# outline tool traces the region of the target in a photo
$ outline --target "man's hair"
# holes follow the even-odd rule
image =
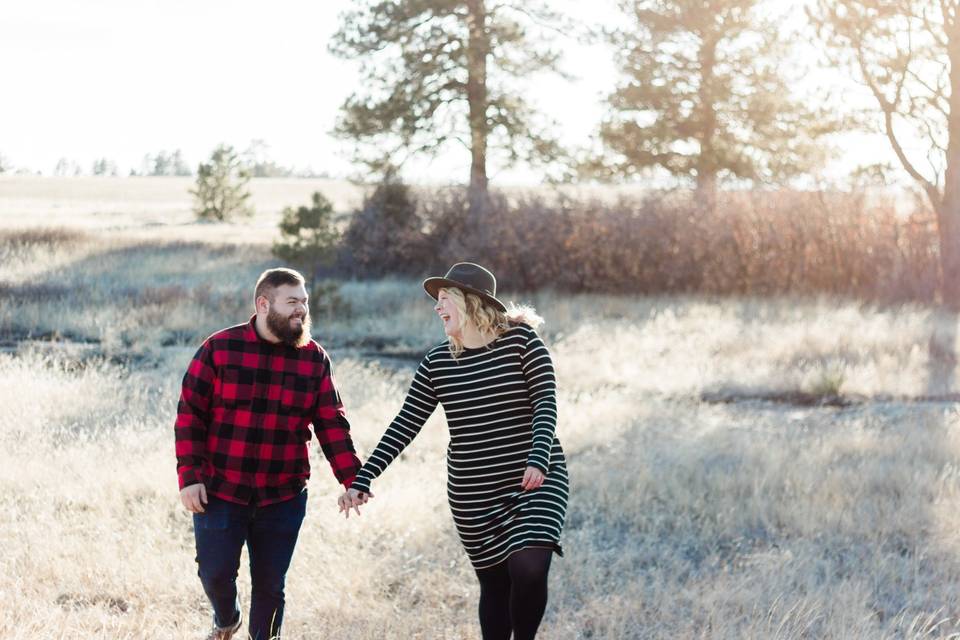
[[[292,269],[286,268],[275,268],[264,271],[258,278],[255,288],[255,301],[261,296],[266,296],[272,303],[275,289],[280,286],[287,285],[305,285],[305,278],[298,272]]]

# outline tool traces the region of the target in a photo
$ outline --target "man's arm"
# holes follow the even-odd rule
[[[346,488],[350,486],[361,466],[350,435],[350,426],[345,414],[345,410],[337,390],[330,360],[326,353],[322,353],[323,367],[313,419],[314,430],[322,451],[327,459],[338,482]]]
[[[175,437],[178,477],[180,489],[196,484],[202,485],[202,468],[207,457],[206,444],[210,409],[213,395],[214,379],[214,371],[212,353],[209,342],[205,342],[193,357],[184,376],[175,425]]]

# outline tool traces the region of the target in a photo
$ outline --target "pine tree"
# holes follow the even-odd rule
[[[811,141],[830,127],[823,115],[805,110],[793,97],[782,70],[787,48],[774,17],[765,14],[771,5],[760,0],[624,0],[619,4],[630,25],[610,34],[624,82],[608,97],[613,113],[602,125],[600,133],[604,148],[602,160],[588,167],[595,172],[612,177],[632,176],[657,168],[695,185],[699,202],[710,211],[715,205],[718,182],[726,178],[754,181],[780,181],[807,170],[820,158]]]
[[[347,311],[350,307],[339,295],[339,282],[322,279],[322,270],[336,259],[341,234],[337,229],[333,205],[321,192],[313,192],[310,206],[290,207],[284,209],[279,227],[282,238],[273,244],[272,251],[274,255],[308,274],[311,313],[315,315],[329,315]]]
[[[233,147],[221,144],[213,152],[209,163],[201,163],[198,168],[195,188],[189,192],[195,196],[195,214],[201,219],[224,221],[236,215],[252,215],[253,210],[248,201],[251,196],[248,186],[250,176]]]
[[[437,154],[449,144],[461,144],[471,155],[469,186],[471,212],[478,216],[487,205],[488,188],[488,151],[498,152],[507,167],[517,162],[548,163],[560,157],[561,151],[556,139],[537,124],[538,116],[511,83],[526,81],[532,73],[558,70],[559,53],[548,46],[549,34],[562,19],[541,0],[504,0],[496,3],[483,0],[362,0],[359,8],[344,14],[330,48],[333,53],[348,59],[360,59],[363,90],[347,98],[335,134],[357,142],[357,158],[383,175],[413,154]]]

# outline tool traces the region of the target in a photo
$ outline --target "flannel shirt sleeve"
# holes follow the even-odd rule
[[[356,478],[351,487],[363,492],[369,492],[371,484],[414,439],[437,406],[438,399],[430,378],[429,361],[426,357],[418,367],[406,397],[399,413],[388,427]]]
[[[322,451],[329,463],[337,481],[346,488],[350,486],[361,466],[350,435],[350,428],[341,399],[336,387],[331,361],[327,355],[323,353],[323,371],[320,382],[316,407],[313,418],[314,430]]]
[[[177,415],[174,428],[178,478],[180,489],[190,485],[202,482],[202,469],[207,457],[206,445],[210,411],[213,394],[215,374],[213,364],[212,350],[208,340],[200,348],[191,361],[182,382],[182,388],[177,410]]]
[[[556,378],[552,359],[546,347],[535,330],[527,327],[528,337],[522,356],[522,368],[533,410],[533,421],[532,426],[533,434],[532,447],[526,465],[535,467],[546,474],[549,468],[557,421]]]

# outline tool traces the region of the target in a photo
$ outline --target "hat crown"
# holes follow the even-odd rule
[[[490,271],[479,265],[467,262],[455,263],[446,274],[445,279],[463,284],[467,286],[484,292],[491,296],[496,296],[496,278]]]
[[[485,268],[477,264],[468,262],[461,262],[453,265],[444,277],[431,277],[424,280],[423,286],[428,295],[435,300],[439,298],[439,293],[442,288],[459,288],[465,293],[477,295],[501,312],[506,312],[507,308],[496,296],[497,281],[493,274]]]

